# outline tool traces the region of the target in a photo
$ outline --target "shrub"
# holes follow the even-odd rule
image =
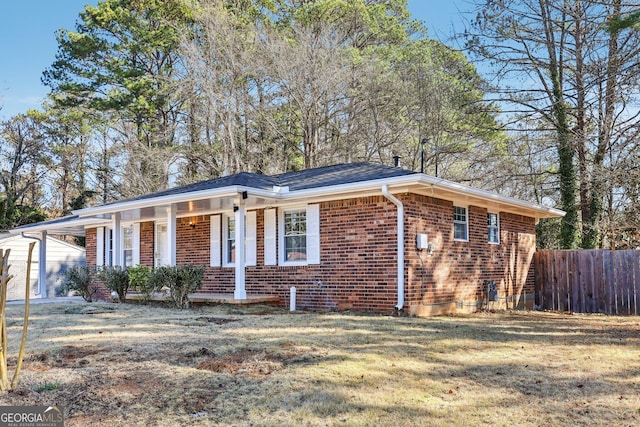
[[[142,299],[141,301],[146,304],[155,290],[153,281],[151,279],[152,269],[143,265],[137,265],[137,266],[128,268],[129,280],[129,284],[130,288],[140,293]]]
[[[165,266],[156,268],[153,272],[151,278],[152,284],[155,289],[159,290],[165,287],[169,288],[169,294],[170,300],[175,307],[182,309],[188,308],[189,304],[189,300],[188,295],[201,288],[204,275],[204,266],[181,265],[175,267]]]
[[[73,291],[81,296],[86,302],[92,302],[94,296],[98,291],[98,287],[94,280],[94,275],[95,269],[88,266],[74,266],[65,271],[61,289],[64,294],[68,294],[69,291]]]
[[[119,302],[124,303],[126,300],[126,296],[129,286],[129,278],[127,269],[125,269],[119,266],[104,266],[98,273],[98,278],[104,285],[108,289],[113,292],[116,292],[118,296]]]
[[[44,382],[43,384],[36,387],[35,390],[36,392],[41,393],[45,391],[49,391],[58,390],[60,387],[60,383],[54,382],[56,383]]]

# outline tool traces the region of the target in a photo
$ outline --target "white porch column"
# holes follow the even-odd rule
[[[245,202],[241,197],[238,202],[237,210],[235,208],[235,236],[236,240],[235,253],[235,282],[234,299],[246,299],[245,278],[245,214]]]
[[[47,294],[46,279],[47,273],[46,264],[47,266],[46,257],[46,250],[47,232],[42,230],[40,238],[39,253],[39,261],[38,280],[39,292],[38,292],[41,296],[41,298],[47,298]]]
[[[112,266],[123,266],[122,253],[122,239],[121,220],[120,213],[114,213],[112,216],[112,241],[113,259]]]
[[[167,254],[168,258],[169,266],[176,266],[176,244],[177,240],[176,233],[176,205],[172,204],[167,210]]]

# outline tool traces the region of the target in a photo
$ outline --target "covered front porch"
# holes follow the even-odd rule
[[[177,232],[177,227],[187,219],[202,218],[222,213],[232,218],[236,225],[235,232],[237,236],[245,236],[234,241],[234,263],[215,261],[213,252],[210,262],[199,259],[198,264],[210,267],[222,267],[233,271],[233,293],[225,294],[200,292],[189,297],[191,301],[197,303],[254,304],[279,302],[279,296],[259,294],[247,296],[245,270],[252,262],[246,259],[246,233],[247,209],[253,210],[276,204],[277,195],[282,190],[275,188],[271,191],[240,186],[233,186],[192,194],[173,194],[169,197],[143,198],[75,211],[71,216],[16,228],[11,232],[42,241],[49,235],[87,236],[87,246],[93,249],[94,256],[88,258],[88,263],[98,268],[106,265],[129,267],[141,264],[149,267],[172,266],[185,263],[184,258],[180,259],[177,249],[192,246],[194,241]],[[190,229],[209,238],[209,232],[194,221],[189,223]],[[38,256],[41,266],[47,262],[46,245],[42,244]],[[220,259],[220,238],[211,237],[212,253],[215,249]],[[153,232],[141,235],[140,228],[141,224],[153,224]],[[45,289],[44,275],[40,275],[40,289]],[[160,301],[166,297],[158,294],[152,299]],[[141,298],[133,294],[130,299],[135,300]]]

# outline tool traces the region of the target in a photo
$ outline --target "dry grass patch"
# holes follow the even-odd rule
[[[599,316],[576,316],[531,312],[504,313],[422,319],[342,314],[289,313],[266,307],[206,307],[184,311],[145,306],[109,304],[74,305],[32,305],[31,325],[21,384],[16,391],[0,395],[0,405],[58,404],[64,406],[69,426],[279,425],[402,425],[406,426],[531,425],[640,425],[640,319]],[[10,306],[9,313],[10,334],[20,334],[20,307]]]

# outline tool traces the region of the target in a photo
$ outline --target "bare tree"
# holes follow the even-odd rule
[[[607,32],[602,24],[608,17],[638,5],[620,0],[605,2],[594,0],[566,0],[559,2],[547,0],[509,1],[477,1],[478,13],[465,35],[470,52],[494,71],[496,99],[513,118],[530,117],[543,120],[555,134],[561,206],[567,213],[562,225],[562,247],[572,247],[578,243],[583,247],[592,247],[601,244],[599,223],[603,212],[602,200],[607,191],[608,173],[614,166],[607,161],[609,151],[616,149],[616,141],[626,140],[625,134],[637,123],[638,117],[629,107],[634,91],[628,89],[637,84],[634,70],[638,60],[638,38],[635,33]]]

